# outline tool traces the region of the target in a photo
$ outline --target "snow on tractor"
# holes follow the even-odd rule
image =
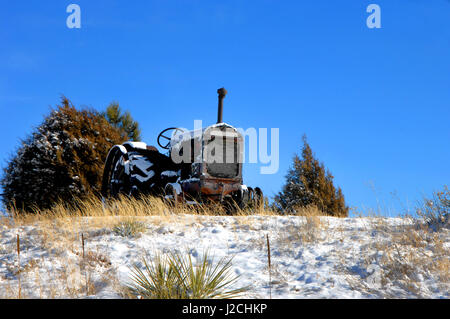
[[[243,184],[242,170],[244,139],[241,133],[235,128],[222,122],[223,106],[223,100],[228,92],[222,88],[217,91],[219,96],[218,109],[218,123],[199,130],[187,131],[175,127],[167,128],[158,135],[157,142],[162,149],[168,150],[167,154],[160,153],[156,147],[147,145],[142,142],[128,142],[112,147],[107,157],[104,168],[102,184],[102,196],[107,197],[117,197],[120,193],[131,196],[143,194],[162,196],[173,202],[203,203],[210,201],[218,202],[243,209],[248,206],[258,207],[263,204],[263,194],[260,188],[251,188]]]

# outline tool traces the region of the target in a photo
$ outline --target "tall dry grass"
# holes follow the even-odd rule
[[[444,186],[443,190],[434,192],[430,198],[424,198],[421,204],[417,210],[417,214],[425,221],[426,225],[436,231],[440,230],[442,228],[450,229],[450,189],[448,186]]]
[[[10,207],[8,210],[10,218],[1,218],[4,225],[13,221],[17,224],[25,224],[40,221],[52,220],[68,218],[91,217],[110,217],[133,216],[139,217],[156,216],[171,216],[183,214],[214,216],[221,216],[230,214],[221,203],[195,204],[175,204],[160,197],[146,196],[142,196],[138,198],[122,196],[117,199],[104,200],[95,196],[80,200],[75,200],[70,205],[63,201],[57,202],[49,209],[30,208],[28,213],[24,213],[14,207]],[[231,213],[234,216],[265,215],[274,215],[280,213],[270,208],[260,208],[237,209]]]

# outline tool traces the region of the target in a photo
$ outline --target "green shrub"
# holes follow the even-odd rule
[[[120,107],[118,102],[112,102],[107,108],[103,115],[110,124],[116,128],[119,129],[123,137],[129,140],[136,141],[141,141],[141,130],[138,123],[132,118],[131,114],[127,111],[123,113]]]
[[[274,199],[274,206],[278,211],[298,214],[298,208],[306,208],[312,206],[317,207],[324,215],[328,215],[340,217],[348,217],[349,208],[346,205],[344,196],[340,187],[336,188],[333,183],[333,176],[330,172],[315,156],[305,136],[303,136],[303,145],[301,158],[296,154],[293,161],[293,166],[290,168],[286,177],[286,182],[282,189]]]

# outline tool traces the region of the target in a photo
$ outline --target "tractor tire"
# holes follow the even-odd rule
[[[152,160],[152,153],[144,154],[140,150],[128,149],[121,145],[113,147],[109,153],[105,165],[102,184],[102,193],[103,197],[111,197],[116,198],[121,194],[129,196],[137,196],[143,194],[157,194],[162,189],[161,180],[161,169],[160,165],[155,165]]]
[[[129,174],[127,170],[128,154],[125,148],[118,146],[114,146],[110,151],[107,157],[103,174],[102,187],[102,193],[103,197],[108,197],[110,196],[116,198],[121,194],[129,195],[131,188],[130,183]]]

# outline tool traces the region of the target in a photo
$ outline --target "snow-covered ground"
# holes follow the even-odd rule
[[[64,221],[44,222],[19,226],[0,221],[0,298],[17,298],[19,284],[17,244],[17,233],[20,237],[20,276],[21,296],[29,298],[121,298],[121,287],[129,281],[130,269],[135,263],[139,264],[141,257],[177,250],[189,253],[195,259],[207,250],[218,259],[224,256],[233,257],[233,272],[240,276],[234,287],[251,286],[243,298],[297,298],[449,298],[449,268],[450,230],[445,228],[436,233],[417,229],[417,221],[404,218],[350,218],[279,216],[251,216],[247,217],[179,215],[142,217],[138,219],[146,227],[136,236],[122,236],[113,230],[120,217],[89,217]],[[271,251],[271,285],[269,279],[266,235],[269,236]],[[89,264],[85,268],[81,267],[82,252],[81,233],[85,239],[85,254]],[[85,292],[86,282],[90,283],[88,297]]]

